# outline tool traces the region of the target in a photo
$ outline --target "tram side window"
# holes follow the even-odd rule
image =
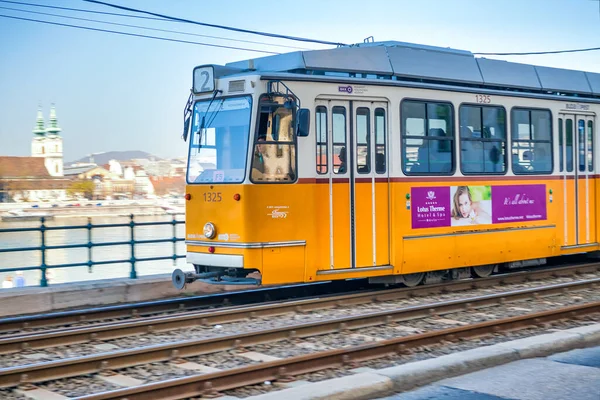
[[[504,108],[500,107],[461,106],[459,111],[461,155],[461,171],[465,174],[502,174],[506,172],[506,114]]]
[[[359,107],[356,112],[356,134],[357,136],[356,153],[357,173],[362,174],[370,173],[371,167],[370,144],[371,140],[370,123],[370,109],[365,107]]]
[[[512,124],[511,129],[512,149],[511,153],[512,163],[512,169],[515,174],[533,174],[537,173],[548,174],[552,172],[553,158],[552,147],[551,115],[550,111],[540,110],[512,109]]]
[[[592,172],[594,167],[593,152],[593,123],[592,121],[588,121],[588,172]]]
[[[578,159],[579,163],[579,171],[584,172],[586,169],[586,130],[585,121],[579,119],[578,124],[578,132],[579,136],[578,140],[579,148],[579,155]]]
[[[290,183],[296,181],[296,153],[295,136],[292,121],[292,109],[286,106],[286,98],[282,96],[270,96],[263,95],[260,100],[258,122],[255,140],[251,173],[251,181],[255,183]]]
[[[403,101],[401,105],[402,131],[402,146],[403,150],[402,163],[404,172],[408,175],[451,175],[454,170],[454,147],[453,114],[451,104],[416,101]]]
[[[567,172],[573,172],[574,167],[573,140],[573,119],[565,119],[566,145],[566,162],[567,166],[566,168]]]
[[[316,109],[315,119],[316,127],[316,170],[318,174],[326,174],[328,171],[328,151],[327,128],[327,109],[323,106],[318,106]]]
[[[332,110],[332,121],[333,141],[332,145],[333,155],[333,172],[336,174],[344,174],[348,172],[347,167],[347,157],[346,134],[346,111],[345,107],[339,106],[335,106]]]
[[[375,138],[376,142],[375,157],[375,166],[377,174],[384,174],[386,171],[386,127],[385,110],[382,108],[377,108],[375,111]]]
[[[562,172],[564,171],[564,152],[563,148],[564,138],[563,123],[563,119],[559,117],[558,122],[558,128],[559,134],[558,132],[559,144],[559,171]]]

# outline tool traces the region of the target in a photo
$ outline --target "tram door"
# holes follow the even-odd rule
[[[595,120],[593,115],[585,115],[560,113],[558,127],[559,137],[559,170],[562,177],[564,212],[564,228],[565,246],[583,246],[597,242],[596,231],[596,189],[594,177],[594,171],[596,167],[594,160],[594,149],[597,145],[594,141]]]
[[[378,102],[319,100],[317,104],[317,118],[325,112],[327,116],[327,143],[325,143],[329,167],[326,174],[329,186],[330,246],[330,269],[345,269],[389,265],[390,259],[388,157],[388,107],[386,102]]]

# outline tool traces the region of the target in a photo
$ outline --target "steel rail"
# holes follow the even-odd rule
[[[278,292],[269,292],[265,289],[196,297],[188,299],[174,299],[125,305],[42,315],[35,319],[19,318],[0,319],[0,332],[43,327],[48,325],[69,324],[97,319],[132,317],[141,323],[153,323],[155,328],[163,330],[174,329],[165,324],[163,329],[158,322],[165,317],[156,317],[151,314],[165,312],[184,311],[191,308],[225,303],[230,304],[239,297],[245,296],[250,298],[249,305],[254,300],[260,301],[260,298],[276,298],[278,293],[300,288],[295,286],[286,286]],[[295,311],[307,311],[323,308],[326,303],[341,305],[358,304],[375,301],[385,301],[414,296],[422,296],[490,287],[500,284],[508,284],[539,279],[600,271],[600,262],[579,265],[529,271],[521,271],[477,279],[460,280],[414,287],[362,291],[355,293],[339,295],[320,293],[312,294],[321,297],[295,300],[291,303],[285,303],[281,306],[298,307]],[[66,337],[79,328],[68,327],[43,332],[50,334],[60,333]],[[37,336],[36,333],[2,335],[0,343],[4,340]],[[273,309],[274,305],[262,303],[245,311],[260,313],[265,309]],[[125,324],[122,321],[96,323],[92,326],[103,332],[100,328]],[[86,342],[80,339],[70,342],[65,339],[63,343],[49,340],[50,346],[65,344]],[[211,313],[215,310],[204,310],[186,314],[191,318],[198,313]],[[16,350],[3,350],[0,344],[0,354]],[[231,322],[237,319],[224,319],[223,322]],[[100,340],[97,336],[88,340]],[[106,336],[103,338],[110,338],[118,336]],[[175,327],[190,326],[183,324]],[[225,310],[232,310],[229,305]],[[278,308],[280,303],[274,303]],[[187,315],[183,312],[177,315]],[[262,314],[258,316],[274,314]],[[57,318],[53,320],[55,314]]]
[[[453,291],[464,290],[489,285],[499,280],[504,282],[509,279],[513,282],[532,278],[527,274],[518,274],[509,276],[468,281],[458,281],[451,285],[437,285],[376,291],[294,301],[288,302],[264,304],[252,306],[237,306],[220,310],[185,312],[171,316],[150,317],[139,320],[129,321],[119,321],[83,327],[61,329],[45,332],[9,335],[0,338],[0,354],[14,353],[27,348],[36,349],[95,341],[107,340],[150,332],[166,331],[201,325],[208,325],[228,323],[253,318],[271,316],[293,312],[305,312],[322,309],[361,304],[377,301],[388,301],[406,298],[410,296],[422,296],[434,294],[444,291]]]
[[[112,400],[117,399],[138,400],[168,399],[172,400],[188,398],[194,396],[217,396],[218,392],[237,388],[266,381],[284,381],[293,380],[293,376],[331,368],[350,366],[358,362],[399,354],[403,354],[417,347],[438,344],[443,341],[452,341],[484,336],[491,333],[516,330],[556,321],[600,312],[600,301],[588,304],[578,305],[520,316],[485,322],[371,343],[349,348],[332,350],[267,362],[229,370],[169,380],[101,393],[77,397],[76,400]]]
[[[332,282],[318,282],[309,284],[289,285],[281,287],[268,287],[256,289],[236,291],[189,297],[181,297],[152,301],[89,308],[4,318],[0,319],[0,333],[29,329],[72,324],[122,318],[136,318],[159,313],[174,312],[193,309],[235,304],[244,305],[272,300],[293,298],[295,296],[303,297],[321,294],[326,294],[332,290]],[[351,290],[360,290],[360,284],[349,285]]]
[[[11,387],[23,382],[37,382],[98,372],[107,369],[119,369],[147,363],[171,360],[182,357],[187,357],[284,340],[292,338],[301,338],[345,331],[423,317],[438,315],[484,307],[523,299],[543,297],[573,291],[578,291],[596,287],[600,283],[600,278],[590,280],[560,284],[455,300],[401,308],[372,313],[337,318],[309,323],[304,323],[269,329],[196,340],[189,340],[173,343],[155,345],[67,359],[0,369],[0,387]]]

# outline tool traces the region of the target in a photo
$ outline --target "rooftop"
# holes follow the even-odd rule
[[[6,156],[0,156],[0,178],[50,178],[50,175],[45,166],[45,159],[41,157],[28,157]]]
[[[76,175],[87,172],[98,167],[97,165],[82,165],[84,166],[66,167],[64,169],[64,174],[65,176]]]
[[[311,75],[330,75],[363,78],[405,80],[424,82],[449,83],[475,85],[480,87],[503,88],[577,95],[588,97],[600,97],[600,74],[589,72],[548,67],[475,57],[473,53],[467,51],[393,41],[363,43],[351,46],[324,50],[300,51],[229,63],[223,69],[221,74],[248,72],[254,70],[260,72],[284,72]],[[214,75],[219,76],[219,70]]]

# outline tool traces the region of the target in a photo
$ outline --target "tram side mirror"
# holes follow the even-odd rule
[[[190,120],[190,116],[187,116],[184,121],[184,127],[183,134],[182,136],[184,141],[187,142],[188,132],[189,132]]]
[[[309,136],[310,116],[310,109],[300,109],[297,115],[298,122],[297,125],[297,133],[296,133],[298,137],[305,137]]]

